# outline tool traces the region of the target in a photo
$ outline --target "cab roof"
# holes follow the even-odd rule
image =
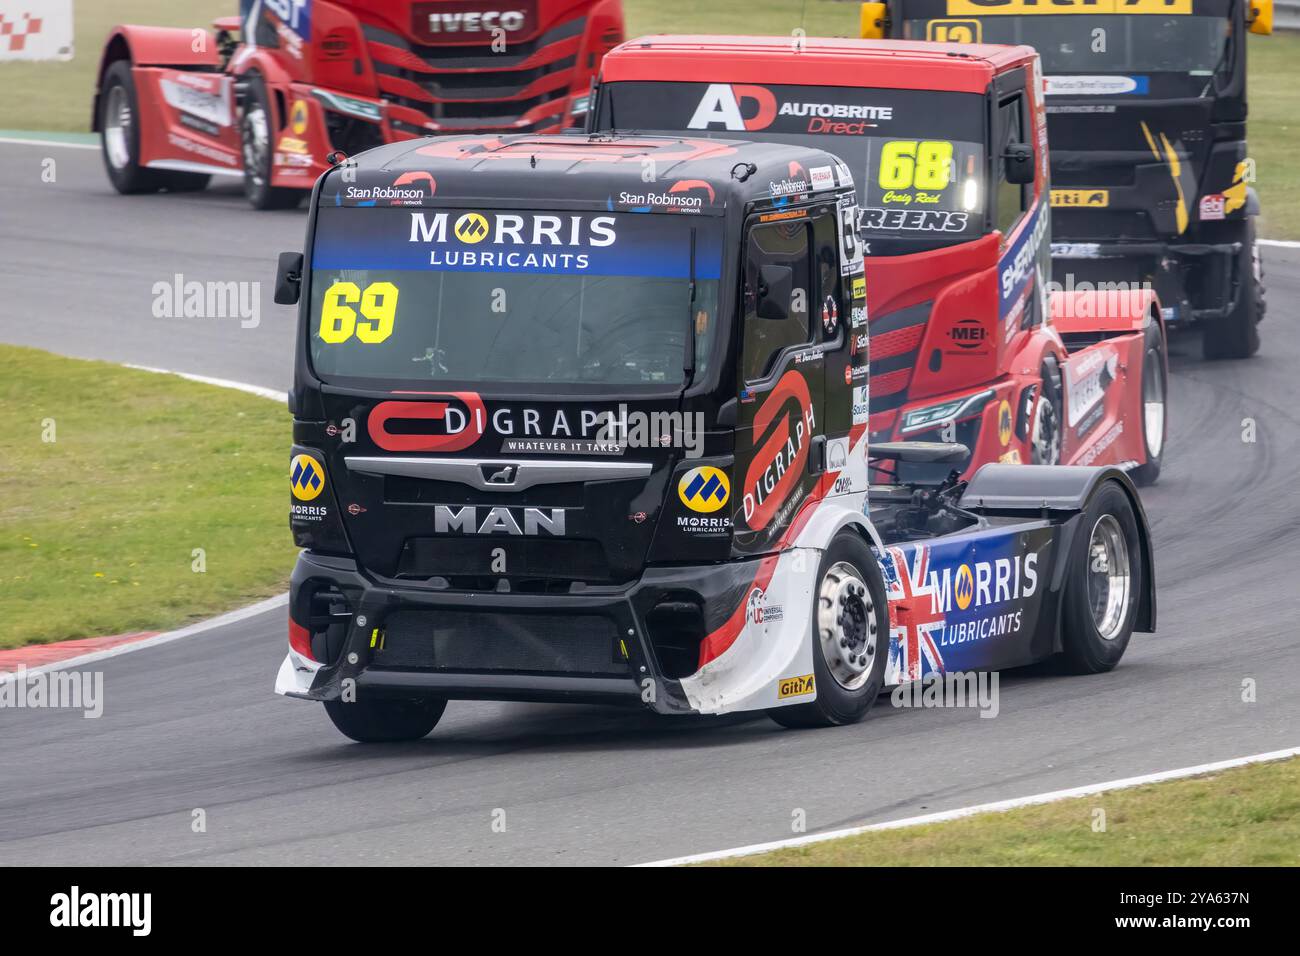
[[[687,137],[609,134],[581,134],[441,136],[393,143],[359,154],[343,166],[331,170],[322,181],[319,204],[334,206],[427,206],[490,204],[570,204],[577,208],[602,208],[614,211],[670,211],[721,214],[727,204],[782,200],[852,187],[850,171],[829,152],[800,146]]]
[[[607,82],[630,81],[735,82],[821,86],[859,86],[898,89],[920,89],[982,93],[996,75],[1025,64],[1036,55],[1031,47],[920,41],[806,37],[797,46],[791,36],[653,35],[626,41],[609,52],[602,62],[601,80]]]

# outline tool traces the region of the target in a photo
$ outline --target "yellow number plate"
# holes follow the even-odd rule
[[[1089,189],[1052,189],[1050,195],[1050,202],[1052,207],[1079,207],[1104,208],[1109,205],[1109,194],[1107,190]]]

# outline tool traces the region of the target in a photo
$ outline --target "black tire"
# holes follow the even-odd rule
[[[1040,370],[1041,390],[1036,403],[1035,414],[1030,429],[1030,464],[1058,465],[1061,459],[1063,419],[1063,389],[1061,372],[1055,356],[1049,355],[1044,358]]]
[[[275,113],[263,80],[257,73],[250,73],[245,77],[246,85],[245,99],[240,115],[240,129],[244,168],[243,186],[246,197],[253,207],[260,210],[289,209],[296,208],[307,194],[305,190],[271,187],[272,164],[275,130]]]
[[[1237,257],[1236,268],[1240,283],[1235,308],[1225,318],[1205,322],[1202,343],[1203,356],[1208,360],[1249,358],[1258,351],[1260,344],[1258,325],[1265,312],[1263,273],[1255,236],[1255,221],[1253,217],[1246,220],[1242,248]]]
[[[350,702],[328,701],[324,703],[325,710],[334,724],[345,736],[362,743],[382,743],[418,740],[427,735],[439,721],[446,707],[446,701],[441,699],[409,700],[380,698],[371,700]]]
[[[1068,671],[1081,674],[1094,674],[1109,671],[1120,662],[1131,637],[1146,577],[1136,516],[1127,492],[1115,481],[1106,481],[1095,491],[1082,513],[1071,549],[1070,565],[1067,574],[1062,617],[1063,657]],[[1110,597],[1112,588],[1090,590],[1090,578],[1095,586],[1100,585],[1102,573],[1119,569],[1115,557],[1122,553],[1127,564],[1128,578],[1122,597],[1116,595],[1112,619],[1102,609],[1112,607],[1102,596]],[[1096,552],[1097,532],[1108,521],[1121,532],[1122,542],[1109,551]],[[1098,614],[1105,629],[1099,627]]]
[[[1145,332],[1142,374],[1142,402],[1143,406],[1142,429],[1146,461],[1132,471],[1131,476],[1137,485],[1144,486],[1154,484],[1160,475],[1168,430],[1167,419],[1167,362],[1164,337],[1158,322],[1153,320]],[[1161,405],[1159,417],[1159,433],[1155,434],[1148,420],[1147,409],[1154,401]]]
[[[105,72],[100,91],[98,124],[101,131],[101,153],[106,173],[115,190],[122,194],[141,194],[161,191],[165,184],[165,178],[160,172],[139,165],[139,112],[137,95],[130,62],[126,60],[117,60],[111,64]]]
[[[874,554],[860,536],[853,532],[843,532],[835,537],[823,555],[818,572],[818,592],[814,599],[810,624],[814,669],[815,700],[808,703],[770,709],[767,714],[777,723],[786,728],[823,727],[855,723],[865,716],[882,690],[889,650],[889,611],[883,577]],[[858,594],[856,610],[851,605],[845,613],[857,614],[863,646],[872,656],[859,684],[851,689],[838,681],[826,659],[818,617],[823,607],[834,606],[821,597],[833,569],[841,565],[853,568],[866,593]]]

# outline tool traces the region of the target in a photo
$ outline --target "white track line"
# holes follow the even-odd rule
[[[1293,248],[1300,249],[1300,241],[1258,239],[1258,244],[1265,246],[1270,246],[1284,248]]]
[[[0,143],[9,144],[92,150],[99,150],[101,146],[97,143],[82,143],[54,140],[32,139],[13,137],[0,137]]]
[[[283,403],[287,403],[287,393],[256,385],[218,378],[128,363],[124,363],[125,367],[153,373],[171,375],[195,382],[241,391]]]
[[[982,813],[1004,812],[1009,810],[1199,775],[1256,763],[1275,761],[1300,756],[1299,747],[1149,774],[1025,797],[1011,799],[880,823],[730,849],[655,861],[638,866],[672,866],[753,855],[780,849],[802,846],[870,832],[896,829],[954,820]]]
[[[214,629],[237,623],[251,617],[288,605],[288,594],[286,593],[228,613],[173,631],[160,634],[152,637],[23,670],[25,676],[76,667],[198,635]],[[17,674],[0,671],[0,684],[16,680]]]

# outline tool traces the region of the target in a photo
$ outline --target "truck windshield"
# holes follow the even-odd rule
[[[1230,26],[1223,16],[1095,14],[1085,15],[1050,15],[996,16],[964,21],[966,32],[977,26],[981,42],[999,44],[1023,44],[1033,46],[1041,56],[1043,70],[1046,75],[1183,73],[1193,76],[1209,76],[1222,67]],[[948,38],[949,21],[908,20],[905,25],[905,36],[912,39]]]
[[[315,372],[326,381],[353,380],[383,383],[502,383],[539,389],[682,386],[687,334],[695,336],[696,376],[703,375],[717,327],[718,283],[721,259],[720,222],[710,217],[667,214],[348,208],[321,208],[316,229],[311,282],[310,358]]]
[[[827,150],[848,165],[859,191],[862,230],[869,256],[899,254],[963,242],[982,234],[985,203],[985,99],[976,93],[847,87],[668,82],[613,82],[602,85],[596,128],[679,133],[687,131],[710,137],[772,141]]]

